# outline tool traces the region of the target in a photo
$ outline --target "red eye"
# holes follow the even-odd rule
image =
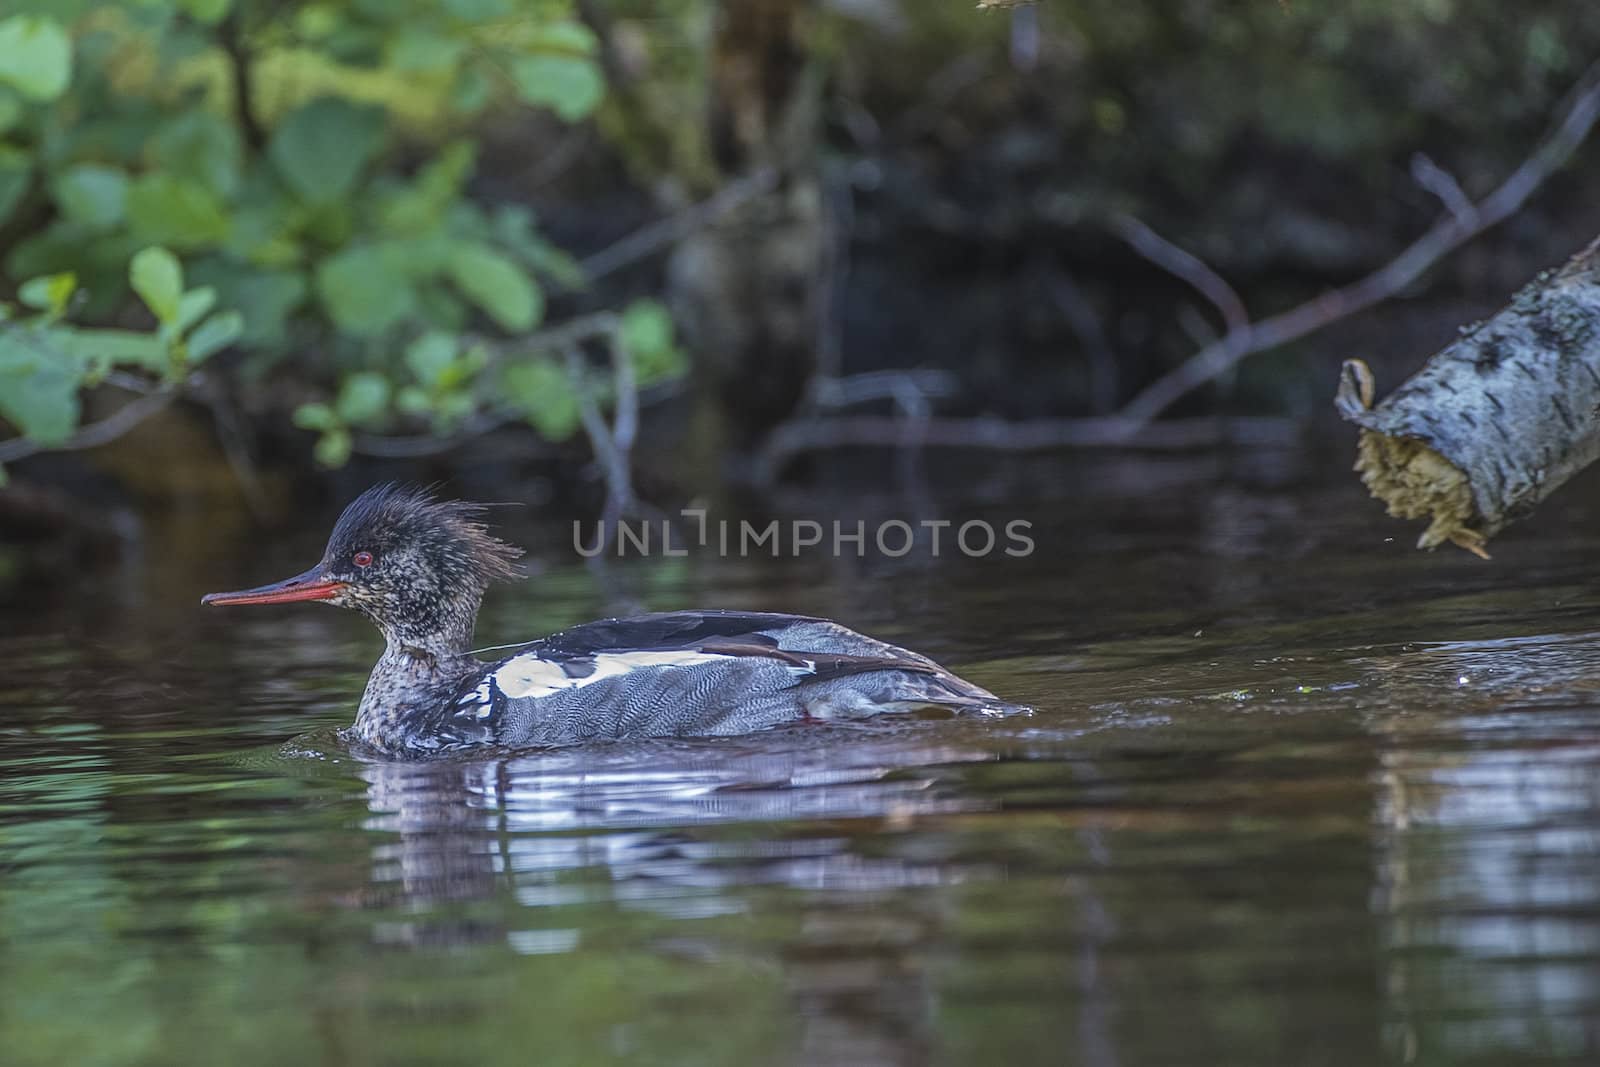
[[[374,557],[369,551],[357,551],[352,558],[354,565],[358,567],[366,567],[372,564]]]

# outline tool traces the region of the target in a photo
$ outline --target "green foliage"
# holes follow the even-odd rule
[[[311,206],[333,203],[346,198],[356,186],[362,171],[383,146],[385,125],[382,109],[359,106],[335,97],[321,97],[295,110],[278,125],[267,151],[280,176],[301,201]]]
[[[182,295],[182,270],[176,258],[164,248],[152,247],[142,251],[133,258],[130,268],[130,277],[133,288],[160,322],[167,323],[177,318],[179,301]]]
[[[63,27],[53,19],[39,16],[17,15],[0,22],[0,82],[8,85],[24,96],[36,101],[52,101],[64,92],[71,76],[72,63],[71,44]]]
[[[653,300],[639,300],[630,305],[622,316],[620,341],[634,365],[635,373],[640,383],[646,385],[680,376],[687,371],[687,356],[675,343],[672,319],[664,306]]]
[[[549,358],[535,358],[518,362],[506,368],[502,377],[503,390],[508,400],[543,434],[553,440],[566,439],[577,429],[580,420],[578,404],[564,372]]]
[[[31,317],[7,319],[0,375],[0,417],[40,444],[60,443],[78,425],[78,393],[119,365],[177,384],[193,363],[236,345],[228,373],[276,377],[300,395],[293,422],[317,434],[316,457],[327,465],[345,462],[358,432],[450,434],[475,414],[515,415],[549,436],[567,436],[577,424],[572,386],[533,334],[544,319],[546,285],[577,289],[585,282],[574,260],[539,236],[532,213],[520,205],[481,203],[466,195],[477,157],[475,124],[510,106],[543,107],[568,123],[588,118],[605,96],[594,36],[576,19],[570,0],[422,0],[418,2],[282,5],[263,0],[84,0],[0,19],[0,217],[16,238],[0,259],[0,290],[9,283]],[[661,372],[672,340],[663,312],[636,356],[643,378]],[[65,324],[69,313],[84,322],[154,318],[151,330],[90,330]],[[501,392],[508,379],[522,384],[515,396]]]
[[[506,256],[482,245],[462,244],[452,251],[448,269],[452,279],[461,292],[508,331],[522,332],[534,327],[542,313],[541,292],[520,266]]]
[[[88,230],[107,230],[121,222],[125,216],[129,176],[120,169],[92,163],[84,163],[63,169],[51,183],[50,194],[64,217]]]
[[[129,281],[159,322],[152,331],[83,328],[65,321],[79,287],[75,275],[67,272],[30,279],[17,288],[20,307],[0,306],[0,415],[36,443],[47,447],[64,443],[77,427],[80,412],[79,391],[100,382],[114,369],[138,371],[158,378],[157,387],[175,385],[192,367],[237,339],[242,324],[236,311],[209,314],[216,300],[214,291],[206,287],[186,290],[179,261],[166,249],[151,246],[133,256]]]

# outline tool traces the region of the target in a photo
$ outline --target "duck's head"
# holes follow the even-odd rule
[[[210,594],[201,599],[205,605],[267,604],[317,600],[361,611],[378,625],[391,642],[437,653],[455,653],[465,650],[483,593],[493,581],[514,578],[520,550],[490,535],[481,520],[482,505],[436,499],[428,490],[386,483],[368,490],[343,510],[320,561],[307,571],[276,583],[242,591]]]

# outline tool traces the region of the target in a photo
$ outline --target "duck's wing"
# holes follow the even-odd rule
[[[532,654],[545,661],[578,664],[639,654],[639,663],[659,662],[653,654],[676,653],[721,657],[760,657],[779,661],[810,681],[871,671],[894,670],[940,675],[949,673],[932,660],[895,645],[880,641],[823,618],[778,613],[707,610],[668,612],[602,620],[573,627],[522,647],[517,656]]]
[[[799,718],[854,716],[918,704],[987,709],[999,703],[991,693],[952,674],[930,659],[823,619],[775,613],[698,611],[665,613],[583,624],[530,644],[489,668],[478,685],[460,697],[454,715],[480,723],[508,745],[560,743],[591,738],[739,733]]]
[[[705,610],[664,612],[623,618],[604,619],[575,626],[532,643],[537,649],[582,654],[636,650],[669,650],[697,648],[702,642],[770,635],[799,625],[826,621],[810,617],[778,613]]]

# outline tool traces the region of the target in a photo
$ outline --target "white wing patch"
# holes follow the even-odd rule
[[[564,690],[576,689],[607,678],[617,677],[639,669],[679,668],[699,665],[731,658],[727,656],[687,650],[643,651],[597,654],[587,658],[595,669],[583,677],[570,677],[559,663],[542,659],[534,654],[513,658],[495,672],[491,678],[506,697],[514,699],[537,699]]]
[[[491,679],[487,678],[474,689],[466,693],[458,699],[454,717],[461,719],[467,718],[481,720],[488,718],[492,711]]]

